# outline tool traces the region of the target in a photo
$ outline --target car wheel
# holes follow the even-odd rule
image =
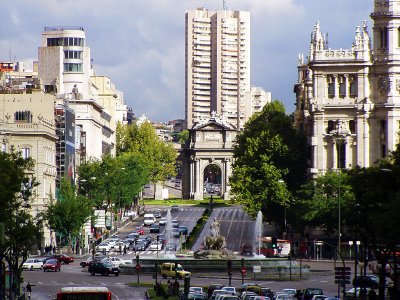
[[[32,267],[31,265],[30,270],[33,271],[33,266]]]
[[[46,269],[43,269],[44,272],[46,272]]]

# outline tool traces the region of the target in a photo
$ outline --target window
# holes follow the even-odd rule
[[[335,95],[335,89],[334,78],[331,76],[330,76],[327,78],[328,82],[328,98],[333,99]]]
[[[64,63],[64,72],[82,72],[82,64],[74,63]]]
[[[355,76],[349,78],[350,84],[350,97],[352,98],[356,98],[358,95],[358,86],[357,77]]]
[[[346,94],[346,85],[345,78],[342,76],[341,76],[337,79],[339,79],[339,98],[345,98]]]
[[[342,141],[341,141],[337,143],[338,159],[338,163],[337,168],[341,169],[347,167],[345,166],[346,156],[346,150],[345,148],[346,144]]]
[[[349,123],[349,128],[351,133],[354,134],[356,133],[355,122],[354,120],[350,120]]]
[[[22,148],[21,151],[22,156],[25,160],[26,159],[30,157],[30,148]]]
[[[17,123],[18,122],[32,123],[32,113],[29,111],[18,111],[14,113],[14,119]]]
[[[64,51],[64,58],[67,59],[82,59],[82,51]]]
[[[331,121],[328,121],[327,133],[331,133],[334,129],[334,121],[330,120]]]
[[[67,37],[63,38],[59,37],[61,38],[48,38],[47,41],[47,45],[48,47],[57,46],[78,46],[83,47],[84,45],[84,39],[82,38],[75,38],[71,37],[69,38]]]
[[[387,48],[388,44],[388,28],[386,27],[382,27],[384,28],[380,28],[380,47],[383,48]]]

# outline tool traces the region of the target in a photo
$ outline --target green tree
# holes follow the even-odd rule
[[[128,153],[136,157],[140,157],[146,164],[150,171],[149,176],[149,180],[153,182],[163,182],[170,176],[175,175],[175,164],[177,153],[173,147],[172,143],[161,141],[157,135],[153,127],[150,123],[146,122],[141,125],[133,124],[118,127],[116,131],[119,131],[117,135],[117,154]]]
[[[305,137],[294,128],[292,117],[286,115],[284,105],[280,102],[275,100],[264,107],[261,113],[255,115],[246,123],[244,131],[238,135],[234,149],[234,157],[233,170],[230,182],[235,201],[242,204],[247,212],[255,216],[260,209],[266,219],[277,223],[283,231],[285,211],[291,206],[292,194],[306,181],[307,159],[308,155]]]
[[[297,228],[302,229],[307,225],[313,227],[320,227],[328,236],[337,231],[339,223],[339,202],[341,213],[341,223],[343,227],[352,225],[352,221],[354,208],[354,196],[349,181],[349,176],[347,172],[339,172],[331,171],[321,175],[302,186],[297,196],[296,203],[292,212],[293,213],[292,220]]]
[[[179,143],[184,144],[188,141],[189,137],[189,130],[186,129],[184,130],[179,133],[178,134],[178,139]]]
[[[16,298],[20,290],[20,285],[23,281],[21,277],[22,271],[22,265],[28,257],[30,252],[38,241],[39,236],[42,231],[42,221],[38,218],[33,218],[30,212],[30,204],[35,194],[35,189],[38,185],[34,176],[34,160],[30,158],[26,159],[22,158],[21,153],[16,151],[12,148],[10,153],[0,152],[0,222],[4,224],[5,234],[4,243],[0,244],[0,275],[2,270],[4,260],[7,267],[12,271],[10,280],[11,292],[11,299]],[[5,287],[1,284],[0,293],[0,299],[5,299]]]
[[[51,228],[65,236],[68,242],[68,252],[70,252],[71,246],[72,238],[80,238],[82,228],[92,215],[92,204],[87,197],[81,195],[77,195],[75,188],[67,178],[62,178],[60,188],[60,198],[56,201],[52,201],[47,205],[47,209],[44,216]]]

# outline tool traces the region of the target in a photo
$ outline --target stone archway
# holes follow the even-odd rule
[[[231,164],[233,160],[233,143],[236,137],[237,129],[223,118],[219,118],[214,114],[208,119],[202,119],[194,125],[192,129],[189,129],[189,139],[185,146],[181,151],[180,156],[182,163],[183,176],[182,177],[182,195],[183,199],[204,199],[204,189],[209,180],[217,181],[217,189],[221,189],[219,193],[223,199],[229,199],[229,177],[231,174]],[[214,177],[210,178],[210,170]]]
[[[213,195],[221,196],[222,182],[222,171],[219,165],[215,164],[216,163],[211,163],[204,168],[203,173],[203,198]]]

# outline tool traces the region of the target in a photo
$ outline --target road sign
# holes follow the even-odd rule
[[[253,273],[261,273],[261,266],[253,266]]]
[[[138,271],[142,270],[141,269],[141,265],[140,264],[136,264],[135,269]]]
[[[246,268],[243,267],[241,270],[241,274],[244,274],[242,275],[246,274]]]

